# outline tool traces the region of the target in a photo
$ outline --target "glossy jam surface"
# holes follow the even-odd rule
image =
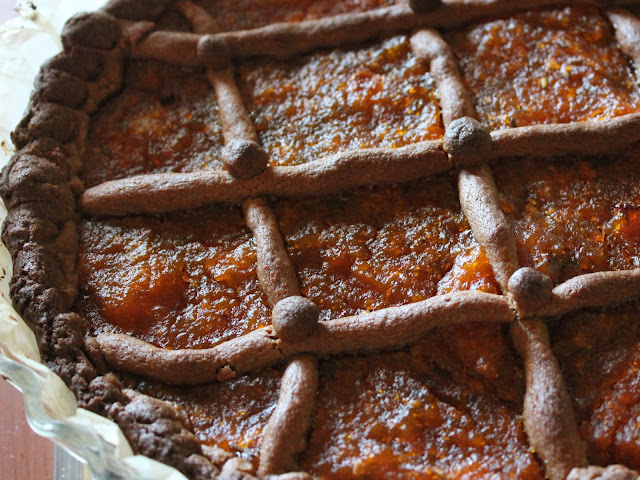
[[[147,173],[188,171],[223,167],[219,157],[223,142],[215,95],[204,72],[151,61],[129,62],[124,91],[104,105],[98,113],[91,118],[84,161],[83,180],[90,186],[109,180]]]
[[[579,274],[601,271],[640,268],[640,165],[634,155],[599,158],[543,160],[539,159],[517,159],[494,168],[494,174],[501,197],[502,207],[516,234],[520,261],[523,266],[531,266],[550,276],[554,283],[559,283]]]
[[[246,105],[255,123],[260,140],[268,152],[273,165],[291,165],[309,162],[337,152],[374,147],[398,147],[421,141],[440,138],[443,134],[433,81],[426,67],[412,55],[408,37],[393,37],[373,46],[317,53],[285,62],[258,60],[243,63],[239,69],[239,79]]]
[[[491,268],[483,252],[474,239],[459,207],[455,177],[445,175],[425,179],[400,186],[379,186],[362,189],[336,197],[304,200],[282,200],[274,206],[286,244],[301,283],[302,292],[320,306],[323,319],[334,318],[422,300],[435,295],[457,290],[476,290],[494,293],[499,292]]]
[[[374,354],[363,357],[337,358],[322,362],[320,387],[315,416],[316,427],[311,434],[309,446],[301,461],[301,467],[322,479],[342,480],[351,479],[482,479],[499,478],[540,479],[544,478],[526,442],[519,413],[524,389],[523,375],[500,326],[468,325],[437,330],[426,340],[418,342],[410,351]]]
[[[257,467],[260,443],[265,428],[277,402],[282,371],[274,368],[271,368],[221,383],[194,387],[169,387],[142,381],[138,382],[134,388],[143,393],[175,404],[186,413],[195,434],[205,445],[213,446],[250,461]]]
[[[633,303],[605,310],[591,310],[578,312],[558,320],[551,330],[554,351],[561,365],[574,405],[580,433],[587,443],[590,463],[605,465],[619,463],[635,469],[640,469],[640,303]]]
[[[99,221],[86,220],[81,223],[81,239],[78,270],[82,287],[81,311],[94,325],[97,331],[123,331],[163,347],[173,348],[206,348],[270,323],[270,311],[257,282],[255,245],[239,210],[234,207],[213,207],[207,210],[167,215],[163,217],[132,217]]]
[[[609,118],[640,111],[640,95],[629,60],[620,51],[610,25],[596,8],[566,8],[556,10],[534,11],[514,15],[507,18],[472,25],[463,30],[450,34],[448,38],[458,59],[465,82],[474,95],[476,108],[483,122],[493,129],[539,124],[562,123]]]
[[[195,3],[205,8],[216,21],[219,31],[230,31],[256,28],[278,22],[292,22],[315,19],[332,15],[364,11],[387,6],[394,5],[395,0],[196,0]]]

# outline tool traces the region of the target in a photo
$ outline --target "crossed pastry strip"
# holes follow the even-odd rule
[[[543,7],[555,1],[450,2],[421,14],[404,5],[294,24],[277,24],[253,30],[219,33],[214,19],[196,5],[184,1],[177,5],[199,33],[190,34],[153,31],[152,21],[121,21],[133,56],[189,65],[205,65],[217,98],[223,128],[227,171],[152,174],[107,182],[85,191],[79,199],[80,212],[91,215],[122,215],[132,213],[156,213],[196,207],[215,202],[243,202],[244,217],[256,240],[259,282],[274,309],[272,325],[204,350],[165,350],[126,335],[101,334],[94,339],[105,362],[116,369],[175,384],[192,384],[218,381],[287,360],[277,406],[264,433],[260,455],[259,475],[282,474],[293,471],[311,422],[318,381],[316,356],[394,349],[407,345],[439,326],[470,322],[511,323],[511,336],[524,361],[527,386],[523,416],[528,439],[544,463],[549,479],[564,479],[573,468],[587,465],[562,375],[550,347],[546,324],[539,317],[556,316],[586,307],[614,305],[639,296],[640,270],[610,271],[577,276],[553,288],[550,278],[532,269],[519,268],[515,237],[498,203],[498,192],[487,164],[514,155],[594,154],[621,151],[640,140],[640,114],[631,114],[604,121],[522,127],[490,132],[477,121],[470,93],[464,87],[451,49],[435,30],[424,28],[459,25],[479,16],[500,15],[525,8]],[[401,182],[453,169],[458,168],[461,207],[477,240],[484,247],[504,296],[473,292],[459,292],[436,296],[424,301],[319,323],[312,303],[301,297],[298,282],[273,212],[260,196],[320,195],[381,182]],[[235,82],[231,59],[254,55],[290,56],[317,48],[358,41],[418,27],[422,28],[410,38],[414,54],[429,65],[437,87],[446,132],[443,141],[429,141],[395,149],[380,148],[345,152],[299,166],[266,167],[266,154],[257,144],[258,138]],[[622,51],[640,66],[640,21],[624,10],[608,10]],[[75,120],[59,141],[70,141],[88,120],[70,106],[64,114]],[[114,88],[110,82],[92,84],[101,94],[87,97],[107,96]],[[99,98],[85,108],[89,112],[99,104]],[[36,135],[27,124],[25,136]],[[119,2],[110,11],[117,15]]]

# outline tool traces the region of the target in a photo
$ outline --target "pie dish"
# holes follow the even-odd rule
[[[637,160],[640,137],[640,91],[634,66],[640,62],[640,22],[631,10],[587,2],[513,1],[475,2],[182,2],[117,0],[95,13],[73,16],[62,33],[64,52],[42,66],[28,110],[12,137],[18,151],[3,173],[2,195],[9,210],[2,237],[15,259],[11,292],[16,308],[35,330],[44,362],[70,386],[82,407],[114,419],[136,451],[169,464],[193,478],[486,478],[498,475],[520,478],[635,478],[640,465],[639,386],[640,197]]]

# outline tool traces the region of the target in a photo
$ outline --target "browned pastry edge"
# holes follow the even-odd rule
[[[62,144],[73,144],[79,152],[83,150],[88,121],[88,117],[84,112],[54,103],[38,103],[38,98],[34,98],[35,103],[30,103],[26,113],[21,122],[11,134],[12,140],[18,149],[22,148],[40,138],[51,138]]]
[[[78,201],[81,212],[95,215],[120,215],[130,213],[157,213],[197,207],[216,202],[233,202],[260,195],[298,196],[313,195],[324,195],[369,184],[402,182],[450,170],[450,165],[439,141],[419,143],[395,149],[384,148],[349,151],[297,166],[284,166],[268,168],[261,174],[246,180],[237,180],[224,171],[204,171],[189,173],[171,173],[143,175],[112,181],[87,189]]]
[[[101,100],[100,96],[111,90],[121,77],[121,67],[117,60],[122,58],[123,43],[119,40],[120,29],[115,19],[107,14],[78,14],[68,21],[62,32],[64,51],[47,62],[42,66],[25,116],[11,136],[18,149],[2,172],[0,193],[9,211],[3,226],[3,240],[10,250],[14,261],[11,294],[15,307],[35,333],[43,361],[66,382],[76,395],[81,406],[97,411],[96,401],[89,383],[98,375],[83,351],[83,338],[87,329],[87,322],[75,313],[69,313],[77,295],[77,280],[75,268],[78,244],[76,198],[83,186],[76,176],[81,166],[80,159],[88,122],[86,114],[78,109]],[[72,89],[81,89],[83,94],[79,96]]]
[[[36,80],[34,92],[31,97],[31,103],[44,102],[54,103],[69,107],[76,108],[88,113],[93,113],[104,99],[117,92],[122,80],[122,65],[125,47],[122,41],[118,48],[108,51],[101,50],[75,45],[71,47],[70,51],[65,51],[53,57],[44,63]],[[85,99],[79,102],[72,99],[80,95]],[[59,80],[50,83],[51,78]]]
[[[605,120],[578,122],[563,124],[552,124],[510,128],[491,132],[492,144],[491,159],[513,156],[529,156],[552,157],[565,154],[580,154],[593,155],[613,153],[618,152],[640,140],[640,113],[634,113]]]
[[[291,360],[285,371],[281,381],[280,393],[276,407],[265,429],[260,448],[260,455],[258,472],[260,476],[271,474],[287,473],[297,469],[297,457],[304,449],[306,445],[307,435],[311,425],[318,385],[317,360],[311,356],[303,355]]]
[[[171,465],[176,465],[182,472],[199,479],[212,479],[219,473],[219,469],[207,458],[203,454],[200,444],[200,440],[189,430],[189,420],[183,412],[175,408],[173,404],[140,393],[132,390],[122,389],[118,399],[108,405],[107,414],[121,429],[133,447],[135,453],[158,459]]]
[[[622,51],[626,55],[634,62],[635,66],[636,79],[640,82],[640,20],[628,11],[620,9],[614,9],[606,12],[612,24],[613,24],[616,37]]]
[[[111,50],[115,48],[121,39],[121,27],[113,16],[101,11],[91,12],[92,13],[82,12],[78,13],[69,18],[65,24],[61,33],[61,38],[64,49],[68,50],[74,45],[80,45],[101,50]]]
[[[298,279],[290,259],[287,253],[275,215],[270,207],[262,199],[256,198],[244,201],[243,210],[247,224],[251,230],[256,244],[257,260],[257,272],[260,285],[267,297],[272,307],[282,300],[287,297],[300,295]]]
[[[508,281],[519,265],[517,253],[515,235],[500,206],[496,186],[490,169],[485,165],[460,170],[458,179],[459,193],[462,210],[476,239],[485,250],[494,274],[503,292],[508,292]]]
[[[610,465],[606,467],[596,466],[590,466],[586,468],[576,468],[571,471],[566,480],[636,480],[640,479],[640,475],[638,472],[629,469],[622,465]]]
[[[542,320],[517,320],[511,327],[511,336],[518,351],[523,358],[526,382],[526,390],[523,411],[524,426],[530,443],[544,463],[546,476],[551,480],[564,480],[574,467],[588,466],[585,454],[585,446],[579,436],[571,403],[559,366],[551,350],[547,328]]]
[[[553,288],[551,301],[543,308],[538,311],[537,316],[557,316],[587,307],[603,307],[623,303],[640,296],[640,268],[631,270],[626,270],[599,272],[581,275],[573,278]]]
[[[141,340],[126,335],[100,334],[96,338],[107,364],[118,370],[143,376],[171,384],[199,384],[229,379],[239,374],[274,364],[290,357],[305,353],[321,356],[401,348],[416,341],[435,327],[472,322],[511,322],[515,317],[505,297],[491,294],[465,291],[441,295],[419,302],[397,307],[392,307],[353,317],[348,317],[319,323],[313,334],[298,341],[283,342],[274,335],[272,327],[265,327],[236,338],[209,349],[164,350]]]
[[[450,47],[442,38],[438,32],[429,29],[419,31],[411,37],[411,44],[413,52],[416,56],[430,65],[430,72],[434,79],[438,93],[444,126],[448,127],[453,120],[463,117],[477,117],[470,93],[464,86],[460,75],[455,57]]]

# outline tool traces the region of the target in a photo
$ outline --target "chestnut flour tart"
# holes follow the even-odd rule
[[[166,462],[193,479],[475,479],[628,480],[637,478],[640,460],[640,21],[639,1],[485,0],[406,1],[396,0],[111,0],[101,11],[72,16],[61,33],[64,51],[41,67],[26,114],[12,135],[17,151],[3,173],[0,191],[9,211],[2,234],[15,262],[11,290],[15,307],[36,333],[43,361],[69,385],[81,407],[104,415],[120,426],[135,452]]]

